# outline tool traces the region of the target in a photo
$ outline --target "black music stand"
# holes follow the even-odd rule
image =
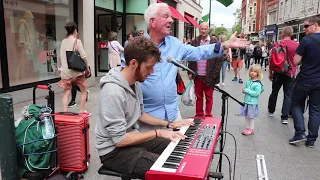
[[[224,125],[226,109],[226,101],[229,97],[242,106],[245,104],[236,99],[228,93],[225,91],[216,86],[215,85],[215,84],[200,76],[195,72],[188,68],[185,68],[188,72],[194,75],[202,81],[214,87],[214,89],[221,93],[222,105],[221,113],[222,119],[222,124],[221,128],[222,130],[224,129]],[[221,133],[220,146],[220,152],[222,152],[224,147],[223,148],[224,133]],[[222,168],[222,154],[220,154],[219,161],[219,172],[221,172]]]

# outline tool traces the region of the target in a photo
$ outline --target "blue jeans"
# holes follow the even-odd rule
[[[231,63],[230,62],[226,60],[224,61],[223,61],[222,65],[221,69],[222,68],[221,72],[222,74],[222,83],[224,83],[226,72],[227,65]]]
[[[274,113],[276,108],[276,104],[279,91],[281,87],[282,85],[283,87],[284,98],[283,101],[281,115],[281,119],[283,120],[287,120],[289,116],[289,113],[290,109],[292,92],[293,78],[284,74],[274,73],[273,76],[272,87],[272,91],[269,97],[268,106],[268,110],[270,113]]]
[[[313,85],[305,84],[300,82],[296,82],[294,85],[292,95],[292,112],[294,123],[295,132],[295,136],[300,136],[305,135],[305,126],[303,114],[305,103],[307,96],[309,96],[309,116],[308,127],[309,133],[306,139],[310,142],[314,142],[318,136],[318,132],[320,123],[320,85],[318,84],[311,84]]]

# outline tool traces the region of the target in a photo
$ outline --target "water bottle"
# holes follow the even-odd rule
[[[52,119],[50,117],[50,113],[43,113],[42,116],[41,125],[42,135],[44,139],[52,139],[54,136],[54,129]]]

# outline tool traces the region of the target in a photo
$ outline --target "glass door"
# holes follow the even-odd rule
[[[95,39],[98,46],[97,46],[95,55],[96,57],[97,71],[97,75],[102,74],[101,72],[106,72],[109,70],[108,55],[108,35],[111,30],[112,32],[114,21],[114,17],[113,19],[114,14],[111,12],[99,10],[96,10],[96,19],[97,21],[95,31]]]

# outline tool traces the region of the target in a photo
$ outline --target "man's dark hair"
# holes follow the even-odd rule
[[[308,19],[308,21],[310,24],[314,24],[317,23],[319,27],[320,25],[320,17],[318,16],[314,16],[316,17],[310,17],[312,18]]]
[[[64,26],[67,32],[67,36],[72,35],[70,34],[74,34],[72,33],[76,30],[74,29],[77,29],[77,24],[74,22],[68,22],[68,24],[67,22],[65,26]]]
[[[141,36],[137,37],[135,37],[132,42],[129,43],[124,50],[124,55],[126,63],[126,65],[130,65],[129,64],[132,59],[136,59],[137,60],[139,65],[146,61],[150,58],[152,57],[156,59],[157,62],[160,62],[161,57],[159,56],[161,55],[159,50],[158,48],[152,41],[145,37]]]

